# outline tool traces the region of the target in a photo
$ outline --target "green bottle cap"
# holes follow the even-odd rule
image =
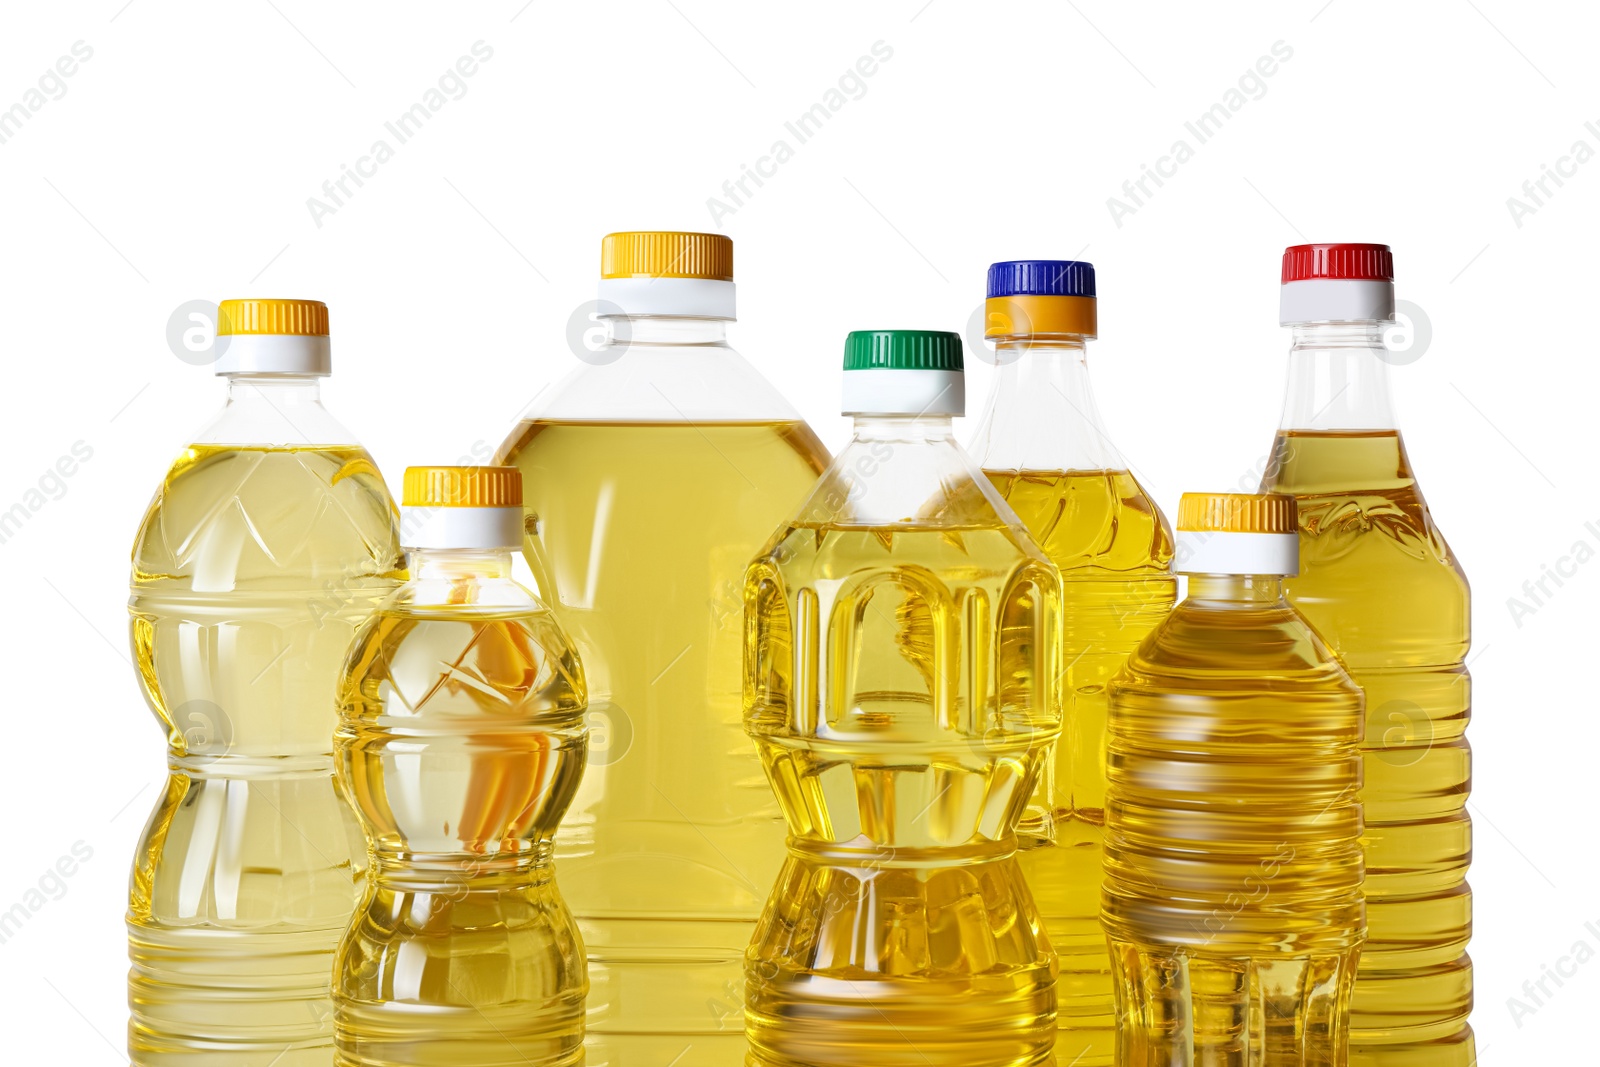
[[[963,371],[963,349],[960,335],[952,332],[925,330],[864,330],[851,332],[846,339],[843,367],[845,371],[876,369],[953,371]]]

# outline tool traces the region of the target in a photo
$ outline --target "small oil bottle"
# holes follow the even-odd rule
[[[414,467],[406,470],[401,527],[411,578],[382,603],[357,634],[344,668],[336,743],[338,776],[368,837],[371,861],[368,892],[340,946],[334,977],[336,1063],[342,1067],[404,1063],[417,1066],[535,1064],[563,1066],[582,1062],[587,975],[580,933],[553,880],[553,836],[581,781],[587,750],[585,682],[574,647],[546,607],[511,577],[511,554],[522,539],[521,472],[507,467]]]
[[[1059,574],[952,435],[951,418],[963,411],[961,344],[956,334],[927,331],[860,331],[846,341],[844,412],[855,417],[855,437],[745,572],[745,721],[789,825],[788,856],[746,956],[746,1027],[752,1067],[899,1065],[1017,1067],[1048,1063],[1055,1032],[1055,960],[1015,854],[1015,824],[1034,788],[1041,760],[1058,731]]]
[[[151,500],[131,552],[130,641],[145,699],[168,735],[168,777],[133,859],[127,922],[130,961],[128,1055],[136,1066],[326,1067],[333,1047],[329,978],[337,945],[359,897],[365,856],[359,828],[336,786],[332,749],[336,689],[345,652],[360,623],[395,588],[402,565],[395,505],[371,456],[320,402],[320,380],[332,371],[328,307],[313,300],[246,299],[222,301],[218,312],[215,373],[228,381],[227,407],[178,456]]]
[[[1185,494],[1180,502],[1175,570],[1188,576],[1188,595],[1138,649],[1111,685],[1107,824],[1103,918],[1111,954],[1118,1010],[1117,1063],[1153,1067],[1342,1067],[1346,1062],[1349,999],[1364,931],[1360,803],[1363,697],[1330,650],[1284,598],[1283,580],[1298,570],[1294,499],[1280,495]]]

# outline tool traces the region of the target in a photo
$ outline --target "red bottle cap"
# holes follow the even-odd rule
[[[1380,244],[1339,243],[1335,244],[1306,244],[1287,247],[1282,260],[1282,283],[1315,279],[1393,281],[1393,257],[1389,246]]]

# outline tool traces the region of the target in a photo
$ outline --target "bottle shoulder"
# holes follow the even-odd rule
[[[616,344],[590,355],[526,409],[522,421],[619,421],[626,422],[728,421],[779,422],[799,421],[798,412],[749,360],[727,345]]]
[[[1133,654],[1118,681],[1118,686],[1220,696],[1298,692],[1316,692],[1360,702],[1361,692],[1327,644],[1297,611],[1283,601],[1257,604],[1234,601],[1207,601],[1190,598],[1177,604],[1167,618],[1148,635]]]
[[[898,532],[933,531],[1002,530],[1027,556],[1045,558],[1032,536],[991,482],[951,436],[922,435],[912,430],[903,438],[858,436],[834,457],[796,513],[792,525],[814,528],[866,529],[881,528]]]
[[[510,620],[551,615],[548,606],[529,589],[511,577],[455,576],[438,576],[423,574],[410,577],[393,590],[379,607],[379,611],[410,615],[419,618],[434,616]]]
[[[489,717],[579,724],[587,702],[587,687],[577,647],[547,607],[515,581],[453,582],[414,578],[397,588],[359,628],[346,661],[340,697],[347,717],[362,719],[456,720]]]
[[[554,487],[604,482],[614,487],[648,484],[657,492],[681,491],[725,481],[786,494],[790,502],[826,469],[830,455],[810,426],[797,417],[789,421],[652,419],[593,419],[525,418],[514,425],[496,452],[494,463],[521,467],[525,475],[525,503]],[[692,486],[680,484],[692,477]]]
[[[986,469],[1090,470],[1127,468],[1098,411],[1085,351],[1082,347],[1037,342],[1022,351],[1007,350],[1003,357],[997,352],[989,398],[972,434],[970,448]]]
[[[371,456],[359,445],[307,446],[239,445],[195,442],[179,455],[156,490],[137,531],[132,554],[135,582],[186,579],[195,590],[230,591],[242,584],[305,581],[356,582],[370,578],[394,579],[402,570],[398,528],[398,511]]]
[[[208,445],[300,447],[359,447],[357,439],[321,402],[319,386],[316,379],[240,378],[229,379],[228,399],[222,409],[194,435],[194,442]]]
[[[1172,530],[1166,516],[1131,471],[1114,469],[1094,470],[1007,470],[986,468],[984,473],[1068,581],[1169,578],[1174,549]]]
[[[1289,582],[1292,591],[1329,583],[1342,589],[1335,597],[1343,599],[1352,594],[1347,587],[1365,573],[1387,590],[1409,589],[1435,603],[1453,602],[1463,614],[1471,593],[1460,563],[1431,514],[1398,431],[1279,431],[1261,490],[1295,495],[1301,539],[1302,576]]]

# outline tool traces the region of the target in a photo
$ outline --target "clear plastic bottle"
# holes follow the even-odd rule
[[[1059,575],[952,435],[951,417],[964,409],[959,337],[930,331],[864,331],[851,334],[846,344],[844,410],[855,417],[855,436],[745,574],[747,725],[789,823],[788,857],[746,957],[746,1013],[752,1065],[1008,1067],[1049,1063],[1055,1030],[1055,961],[1016,857],[1015,825],[1033,790],[1044,754],[1058,733]]]
[[[1115,973],[1119,1025],[1117,1063],[1151,1067],[1341,1067],[1345,1064],[1348,1003],[1363,932],[1359,740],[1363,729],[1362,694],[1312,628],[1284,599],[1283,578],[1294,574],[1298,549],[1292,498],[1271,495],[1185,494],[1180,503],[1175,567],[1189,576],[1187,596],[1143,643],[1111,685],[1104,921]]]
[[[1110,963],[1100,922],[1102,850],[1106,785],[1105,738],[1109,682],[1144,637],[1172,610],[1177,584],[1170,571],[1172,540],[1167,521],[1106,434],[1090,387],[1085,344],[1097,334],[1094,266],[1082,261],[1027,260],[996,263],[989,268],[986,336],[996,341],[996,382],[970,448],[981,467],[1059,569],[1063,580],[1062,734],[1046,764],[1033,805],[1019,827],[1020,859],[1059,958],[1057,1063],[1101,1067],[1113,1059],[1115,1024]]]
[[[130,637],[146,699],[168,733],[170,777],[135,854],[130,889],[129,1056],[138,1065],[327,1066],[333,1052],[329,980],[335,948],[355,905],[366,855],[359,828],[336,787],[332,758],[336,681],[355,627],[395,585],[401,566],[394,505],[371,458],[320,404],[317,382],[330,371],[327,308],[314,300],[239,300],[220,305],[216,371],[228,379],[228,406],[176,460],[149,506],[133,547]]]
[[[1429,512],[1413,474],[1391,405],[1384,330],[1394,316],[1393,261],[1387,245],[1294,245],[1284,255],[1281,322],[1294,329],[1284,414],[1262,488],[1297,497],[1302,571],[1286,583],[1289,600],[1311,621],[1366,692],[1365,782],[1368,937],[1352,1002],[1351,1064],[1357,1067],[1471,1067],[1477,1060],[1471,1028],[1472,969],[1466,950],[1471,928],[1471,894],[1466,879],[1471,852],[1469,744],[1470,680],[1464,663],[1471,639],[1468,581]]]
[[[584,1002],[588,984],[582,941],[554,879],[552,839],[583,774],[587,742],[585,683],[577,652],[547,608],[511,577],[511,554],[522,540],[521,474],[506,467],[414,467],[406,470],[402,526],[411,577],[362,625],[351,648],[339,689],[338,776],[366,832],[372,860],[367,894],[341,944],[333,982],[338,1067],[507,1067],[528,1063],[567,1067],[583,1062]]]
[[[735,317],[731,241],[717,234],[618,233],[604,238],[600,295],[612,342],[537,403],[501,446],[497,460],[524,472],[525,552],[542,596],[577,644],[588,674],[593,742],[589,769],[557,839],[557,860],[590,956],[588,1049],[592,1067],[679,1067],[732,1067],[743,1062],[742,955],[783,855],[783,820],[743,731],[740,698],[742,644],[739,582],[746,563],[801,499],[828,461],[826,451],[797,413],[726,341],[726,325]]]

